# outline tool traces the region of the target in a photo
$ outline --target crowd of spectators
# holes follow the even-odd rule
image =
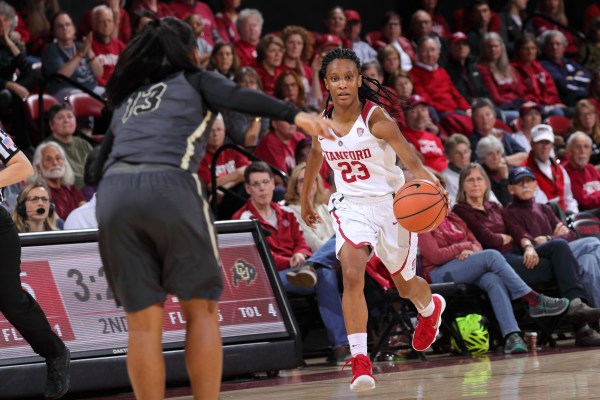
[[[592,238],[572,251],[591,248],[592,261],[571,254],[553,258],[553,251],[568,249],[563,238],[575,244],[573,233],[561,220],[549,220],[544,228],[518,216],[531,203],[553,205],[568,215],[600,209],[600,2],[593,2],[584,15],[585,42],[569,27],[563,0],[507,0],[501,10],[488,0],[471,0],[448,16],[439,13],[438,0],[418,0],[419,9],[406,21],[394,10],[382,14],[377,31],[363,32],[361,11],[334,7],[324,17],[325,23],[321,32],[312,32],[301,26],[289,25],[276,32],[263,32],[264,19],[260,10],[244,8],[241,0],[223,0],[218,11],[197,0],[139,1],[100,0],[77,22],[53,0],[26,0],[16,9],[0,0],[0,121],[20,147],[31,154],[36,174],[28,187],[9,188],[8,203],[20,231],[94,228],[95,183],[91,173],[92,146],[83,138],[66,96],[80,90],[63,81],[50,81],[45,88],[58,102],[47,114],[50,133],[41,143],[32,143],[22,100],[39,89],[39,77],[59,73],[101,96],[123,49],[152,18],[173,17],[186,21],[196,34],[201,67],[218,73],[242,86],[291,102],[305,111],[320,113],[329,96],[319,73],[324,55],[334,47],[350,47],[362,60],[361,74],[377,79],[396,96],[381,99],[424,164],[443,176],[455,212],[446,228],[451,233],[454,225],[471,231],[463,237],[466,248],[439,256],[430,245],[424,255],[433,269],[455,258],[463,259],[484,249],[495,249],[494,260],[501,254],[524,282],[532,287],[553,279],[576,307],[600,307],[600,296],[592,288],[572,283],[578,273],[591,282],[600,274],[600,240]],[[199,175],[212,194],[210,162],[223,144],[241,147],[284,174],[275,174],[231,148],[221,153],[216,162],[217,218],[256,218],[272,233],[268,240],[288,292],[315,293],[337,311],[338,303],[323,293],[335,285],[335,254],[331,252],[331,229],[311,233],[299,218],[298,193],[303,184],[304,161],[311,141],[292,124],[222,109],[212,125]],[[344,361],[348,355],[339,313],[322,312],[334,351],[333,362]],[[326,203],[334,189],[331,169],[325,165],[314,188],[323,220],[327,220]],[[579,318],[575,327],[580,345],[600,345],[600,335]],[[525,165],[532,176],[531,198],[522,195],[524,185],[510,178]],[[533,279],[524,264],[533,264],[530,247],[539,253],[542,265]],[[567,277],[552,266],[566,257],[575,272]],[[493,227],[507,215],[513,215],[509,225]],[[306,289],[305,274],[315,281]],[[516,297],[530,289],[522,284]],[[439,244],[453,241],[437,237]],[[545,208],[537,214],[550,217]],[[580,308],[568,311],[580,315]],[[535,18],[526,15],[535,9]]]

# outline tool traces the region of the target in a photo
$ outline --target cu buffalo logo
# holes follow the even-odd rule
[[[238,259],[232,268],[233,283],[236,288],[239,286],[239,282],[245,282],[247,286],[252,284],[256,278],[257,274],[255,267],[244,260]]]

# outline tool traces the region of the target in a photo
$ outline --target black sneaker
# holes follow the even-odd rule
[[[593,308],[582,302],[580,298],[575,299],[571,300],[567,313],[565,315],[569,320],[570,322],[575,324],[587,322],[594,322],[600,320],[600,309]]]
[[[537,318],[560,315],[568,308],[569,304],[569,300],[565,298],[558,298],[548,297],[544,295],[540,295],[540,297],[538,305],[534,307],[530,306],[529,309],[530,316],[533,318]]]
[[[504,351],[505,354],[511,354],[526,353],[528,352],[527,345],[518,333],[514,332],[509,335],[505,340]]]
[[[314,288],[317,282],[317,277],[316,270],[312,267],[308,265],[304,265],[301,267],[293,269],[286,273],[286,278],[290,284],[301,288],[308,289]]]
[[[352,358],[350,349],[348,343],[337,347],[333,349],[332,354],[327,358],[327,362],[331,365],[343,366],[346,362]]]
[[[587,324],[576,331],[576,335],[575,344],[578,346],[583,347],[596,346],[600,346],[600,334],[588,325]]]
[[[45,400],[51,400],[58,399],[65,395],[68,390],[70,381],[69,369],[70,361],[70,353],[69,349],[65,347],[64,353],[57,358],[46,360],[47,368],[47,379],[45,391]]]

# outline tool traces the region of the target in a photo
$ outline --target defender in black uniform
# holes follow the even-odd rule
[[[68,368],[70,361],[70,353],[60,338],[52,331],[49,323],[43,311],[33,297],[22,288],[20,279],[21,247],[17,230],[8,211],[0,206],[0,246],[2,257],[0,268],[0,311],[11,324],[15,327],[36,353],[45,358],[47,365],[47,379],[45,393],[45,399],[57,399],[61,397],[67,392],[69,384]],[[27,157],[16,147],[11,139],[7,134],[0,130],[0,159],[6,168],[0,171],[0,188],[8,186],[19,182],[33,174],[33,169]],[[0,393],[3,386],[10,382],[0,382]],[[0,189],[0,201],[3,201],[2,190]]]
[[[107,95],[114,112],[109,131],[102,145],[99,166],[103,171],[97,194],[97,210],[100,252],[107,271],[109,284],[126,311],[129,328],[128,371],[136,396],[141,399],[162,399],[164,395],[164,363],[161,344],[163,305],[168,292],[177,295],[187,323],[186,362],[195,399],[218,399],[222,366],[222,353],[217,303],[222,291],[220,262],[211,214],[196,173],[214,117],[221,107],[293,123],[314,136],[330,137],[328,128],[333,128],[333,123],[296,110],[294,106],[238,86],[216,73],[200,71],[196,40],[189,26],[172,17],[150,22],[121,54],[115,70],[107,86]]]

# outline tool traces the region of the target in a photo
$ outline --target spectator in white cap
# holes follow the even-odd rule
[[[542,203],[551,202],[556,202],[565,212],[572,213],[579,213],[578,204],[573,195],[571,188],[571,181],[566,171],[551,155],[554,143],[554,133],[551,126],[544,124],[540,124],[535,126],[531,129],[532,149],[529,153],[526,164],[534,173],[539,187],[535,194],[536,202]]]

